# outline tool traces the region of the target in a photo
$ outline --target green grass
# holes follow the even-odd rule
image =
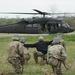
[[[70,66],[71,66],[70,70],[66,70],[63,66],[62,64],[63,75],[75,75],[75,35],[73,34],[69,35],[62,35],[62,36],[66,43],[67,51],[67,58],[66,63]],[[52,70],[50,65],[46,65],[46,64],[42,66],[38,65],[40,64],[35,64],[33,57],[33,53],[35,50],[35,48],[30,48],[27,50],[29,50],[31,57],[31,58],[28,63],[28,65],[24,65],[24,71],[23,75],[45,75],[45,72],[47,68],[50,74],[51,72],[52,74]],[[8,54],[7,53],[6,46],[11,40],[12,42],[11,37],[11,36],[7,37],[1,37],[0,40],[0,72],[4,71],[2,70],[8,70],[6,71],[12,72],[13,70],[12,66],[7,62],[7,58]],[[26,39],[26,43],[34,43],[38,41],[39,34],[38,36],[24,36],[26,35],[20,37],[25,37]],[[45,39],[45,40],[49,40],[54,39],[52,38],[56,35],[54,34],[50,34],[52,35],[47,35],[45,36],[43,35]],[[9,33],[8,35],[10,35]]]

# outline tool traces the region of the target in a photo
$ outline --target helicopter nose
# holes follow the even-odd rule
[[[75,31],[75,29],[73,28],[71,28],[70,31],[71,32]]]

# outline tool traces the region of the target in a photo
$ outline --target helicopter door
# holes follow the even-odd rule
[[[51,33],[56,33],[60,31],[60,24],[58,23],[49,23],[47,26],[48,32]]]

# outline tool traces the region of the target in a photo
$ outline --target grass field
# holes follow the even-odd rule
[[[67,53],[67,58],[66,63],[70,66],[70,70],[66,70],[62,64],[62,67],[63,75],[75,75],[75,34],[66,35],[68,34],[64,35],[62,35],[62,36],[66,43]],[[29,50],[31,57],[31,58],[28,63],[28,65],[24,65],[24,71],[23,75],[45,75],[45,72],[48,68],[49,73],[53,73],[52,72],[51,66],[46,64],[41,66],[39,64],[35,64],[33,57],[33,51],[36,49],[34,48],[30,48],[27,50]],[[13,40],[11,40],[12,34],[8,34],[8,36],[5,34],[1,34],[0,37],[0,72],[4,71],[2,70],[8,70],[6,71],[12,72],[13,70],[12,66],[7,62],[7,57],[8,55],[6,49],[6,45],[11,41]],[[20,37],[25,37],[26,39],[26,43],[34,43],[38,41],[38,38],[41,34],[35,36],[34,34],[33,36],[29,35],[20,35]],[[56,35],[52,34],[50,35],[43,35],[45,39],[45,40],[49,40],[54,39],[52,38]]]

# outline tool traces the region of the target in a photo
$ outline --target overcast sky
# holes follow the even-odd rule
[[[50,9],[54,7],[55,10],[56,8],[56,12],[73,12],[74,14],[75,10],[75,0],[0,0],[0,12],[36,12],[31,9],[36,9],[46,12],[51,12]],[[0,16],[5,16],[1,14]],[[7,16],[7,15],[6,14],[6,16]]]

